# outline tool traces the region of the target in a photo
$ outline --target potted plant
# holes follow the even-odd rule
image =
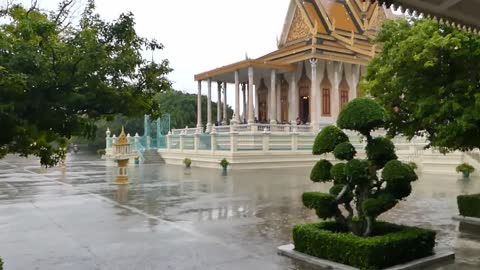
[[[221,160],[220,163],[221,166],[223,170],[223,173],[226,173],[227,171],[228,165],[230,164],[225,158]]]
[[[106,153],[105,149],[98,149],[97,152],[97,154],[101,157],[106,154]]]
[[[467,163],[462,163],[456,167],[456,172],[459,173],[461,172],[462,173],[464,178],[469,178],[470,174],[474,172],[475,171],[474,167],[470,165]]]
[[[183,161],[184,164],[186,168],[190,168],[192,163],[192,160],[189,158],[185,158]]]
[[[313,147],[313,155],[321,155],[332,153],[339,162],[334,165],[328,160],[320,160],[312,169],[310,179],[314,182],[333,184],[328,193],[316,192],[305,192],[302,196],[303,205],[314,210],[319,218],[327,221],[314,224],[297,225],[293,230],[294,251],[362,269],[382,269],[432,255],[435,242],[435,232],[431,230],[389,223],[378,220],[381,214],[393,208],[401,201],[410,195],[412,188],[412,182],[418,179],[413,167],[398,160],[394,145],[390,139],[383,137],[373,137],[372,131],[382,127],[386,118],[386,113],[374,100],[367,98],[358,98],[348,103],[338,117],[337,126],[329,126],[322,129],[316,138]],[[357,131],[366,138],[366,158],[357,157],[355,149],[343,130]]]
[[[418,167],[416,163],[414,162],[408,162],[407,165],[411,167],[413,170],[417,170]]]
[[[135,165],[139,165],[140,161],[140,157],[139,156],[135,156],[134,159],[134,163]]]

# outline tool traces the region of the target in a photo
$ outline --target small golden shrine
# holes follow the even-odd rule
[[[127,137],[124,131],[123,126],[121,133],[117,140],[114,144],[114,154],[115,158],[114,158],[118,165],[118,172],[115,183],[121,185],[128,184],[128,169],[129,159],[131,155],[131,147]]]

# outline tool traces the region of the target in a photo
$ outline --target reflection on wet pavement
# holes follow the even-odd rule
[[[301,205],[301,194],[308,190],[328,191],[329,185],[313,184],[308,180],[309,170],[296,169],[259,170],[232,172],[223,177],[219,170],[193,168],[189,170],[179,167],[163,165],[143,165],[130,168],[130,186],[117,186],[112,184],[116,170],[93,156],[71,156],[64,171],[59,168],[42,171],[36,161],[10,157],[0,162],[0,240],[0,257],[4,258],[8,269],[32,269],[33,264],[41,269],[269,269],[314,269],[276,255],[276,246],[291,242],[291,229],[295,224],[318,221],[315,214]],[[451,217],[456,214],[456,194],[480,192],[480,179],[462,180],[455,176],[435,175],[421,175],[411,196],[380,218],[393,222],[430,228],[438,232],[438,245],[455,249],[457,257],[454,265],[434,267],[429,269],[480,269],[480,229],[453,221]]]

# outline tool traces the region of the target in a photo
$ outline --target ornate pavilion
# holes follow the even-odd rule
[[[371,42],[383,21],[394,16],[390,9],[375,2],[356,0],[291,0],[280,39],[278,41],[278,50],[256,59],[248,59],[195,75],[195,79],[198,83],[198,94],[197,129],[205,127],[207,133],[212,130],[213,122],[211,110],[211,99],[212,83],[217,81],[219,98],[223,95],[224,110],[223,117],[219,106],[216,123],[228,124],[226,117],[227,84],[235,84],[234,116],[231,124],[242,123],[296,124],[300,123],[311,126],[314,131],[319,129],[322,125],[334,123],[343,106],[350,100],[361,94],[358,87],[360,79],[370,59],[378,52],[378,48]],[[206,82],[208,99],[207,106],[207,123],[201,123],[201,98],[203,82]]]

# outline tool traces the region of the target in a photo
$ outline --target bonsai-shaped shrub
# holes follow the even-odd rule
[[[183,162],[186,167],[186,168],[190,168],[191,164],[192,164],[192,160],[189,158],[185,158],[183,161]]]
[[[228,167],[229,163],[225,158],[221,160],[220,163],[221,167],[224,169],[226,169]]]
[[[332,126],[325,127],[318,135],[313,146],[313,154],[318,155],[332,153],[337,160],[344,161],[333,165],[329,160],[321,160],[316,164],[311,172],[310,179],[315,182],[333,182],[333,186],[329,193],[309,192],[303,194],[303,203],[307,207],[315,210],[320,219],[326,219],[333,218],[342,230],[346,230],[358,236],[371,236],[373,227],[378,216],[391,209],[401,200],[409,196],[412,190],[411,182],[418,179],[412,165],[406,164],[397,160],[394,144],[388,138],[380,137],[373,138],[370,132],[383,126],[385,119],[384,110],[374,101],[368,98],[359,98],[348,103],[340,114],[337,123],[338,127]],[[366,138],[366,159],[357,159],[355,149],[342,129],[357,131]]]
[[[459,173],[461,172],[462,173],[467,176],[475,171],[474,167],[470,165],[467,163],[462,163],[456,167],[456,172]]]

